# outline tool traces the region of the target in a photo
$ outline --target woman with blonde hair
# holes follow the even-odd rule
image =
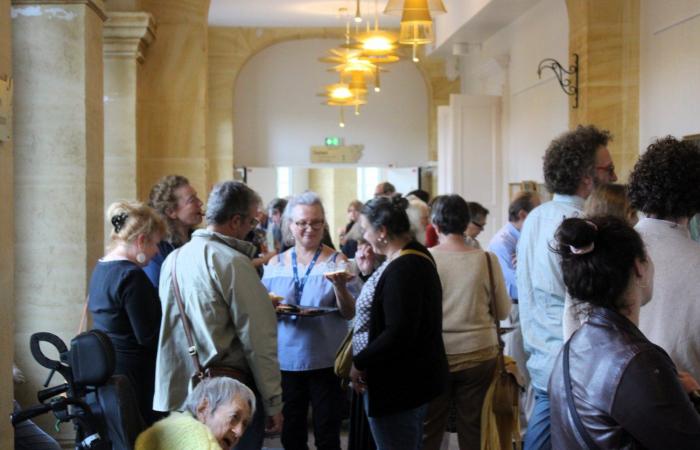
[[[602,216],[607,216],[611,215],[626,220],[630,225],[634,226],[638,221],[637,212],[630,204],[626,186],[621,184],[612,183],[603,185],[597,187],[587,199],[584,206],[584,213],[587,217]]]
[[[158,251],[157,244],[167,232],[165,223],[154,210],[140,203],[116,202],[108,208],[107,217],[112,229],[107,253],[96,264],[90,281],[88,307],[92,314],[94,328],[103,331],[111,338],[116,354],[115,374],[124,375],[131,381],[136,393],[140,411],[147,425],[153,423],[159,416],[152,411],[154,387],[156,353],[161,319],[161,312],[158,293],[142,269]]]
[[[585,203],[583,212],[586,217],[612,216],[626,221],[629,225],[634,226],[638,221],[637,211],[631,206],[626,185],[611,183],[596,187]],[[568,339],[582,324],[586,319],[587,315],[586,310],[577,305],[568,293],[565,298],[563,318],[562,323],[564,340]]]

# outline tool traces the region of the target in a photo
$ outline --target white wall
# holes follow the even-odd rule
[[[498,73],[488,73],[488,77],[482,80],[482,94],[502,95],[503,115],[502,119],[503,139],[504,183],[528,180],[543,181],[542,166],[542,157],[547,146],[554,137],[568,129],[568,97],[563,93],[551,71],[545,72],[541,81],[537,76],[537,66],[542,59],[553,58],[565,65],[568,60],[568,16],[565,2],[561,0],[542,0],[518,19],[483,43],[480,58],[482,62],[491,59],[507,60],[505,83],[500,93],[495,91],[498,87],[492,84],[502,78]],[[476,77],[463,74],[466,84],[471,79],[474,85]]]
[[[568,129],[568,98],[561,90],[552,72],[544,73],[542,80],[538,79],[536,71],[540,60],[552,57],[565,64],[568,60],[568,16],[565,2],[561,0],[542,0],[511,23],[481,43],[481,47],[460,58],[460,67],[463,99],[487,95],[500,97],[500,121],[492,121],[500,128],[500,141],[495,141],[494,158],[477,158],[469,156],[469,123],[443,123],[451,114],[444,109],[439,114],[438,141],[442,154],[450,149],[444,145],[456,133],[462,133],[463,154],[453,159],[469,166],[470,185],[492,187],[493,191],[474,190],[468,199],[492,206],[487,229],[480,238],[481,243],[488,243],[491,233],[507,221],[508,183],[530,180],[543,181],[542,158],[545,150],[553,138]],[[451,105],[453,118],[461,115],[469,120],[470,114],[457,112],[465,105]],[[498,160],[499,168],[492,165]]]
[[[700,0],[641,0],[640,25],[640,151],[644,150],[654,138],[670,134],[679,137],[684,135],[700,133]]]
[[[375,165],[416,166],[424,164],[428,159],[428,102],[426,86],[421,74],[411,61],[402,61],[386,67],[391,71],[382,75],[382,93],[369,92],[369,101],[358,118],[346,108],[346,128],[338,128],[338,108],[321,105],[323,99],[316,95],[324,91],[324,85],[338,82],[337,73],[328,72],[329,65],[318,62],[318,58],[325,55],[328,50],[341,44],[338,40],[312,39],[285,42],[271,46],[257,54],[242,68],[234,89],[234,156],[237,166],[259,167],[289,165],[310,165],[309,154],[310,145],[322,145],[326,136],[345,137],[345,144],[361,144],[365,146],[360,165]]]

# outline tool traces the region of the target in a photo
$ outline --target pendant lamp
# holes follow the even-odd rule
[[[413,59],[414,63],[418,61],[417,52],[417,46],[434,42],[432,14],[441,13],[445,13],[446,10],[441,0],[389,0],[384,12],[387,14],[394,14],[401,13],[401,23],[400,28],[399,43],[412,46]]]

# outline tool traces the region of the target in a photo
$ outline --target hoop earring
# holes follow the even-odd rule
[[[138,263],[143,264],[146,262],[146,257],[145,253],[141,252],[140,252],[136,255],[136,259]]]

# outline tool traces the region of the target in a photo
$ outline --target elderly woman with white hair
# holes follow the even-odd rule
[[[282,225],[288,227],[294,239],[294,246],[272,259],[265,268],[262,282],[268,290],[284,297],[281,303],[305,307],[337,307],[337,311],[317,317],[291,316],[278,317],[278,355],[282,374],[283,406],[284,422],[282,432],[282,444],[286,450],[307,449],[307,417],[310,402],[312,406],[315,443],[316,448],[323,450],[340,450],[341,411],[338,407],[343,401],[339,380],[332,371],[336,352],[348,330],[348,321],[355,315],[355,300],[348,288],[354,289],[356,282],[345,272],[332,273],[346,261],[345,256],[322,243],[325,221],[324,208],[318,195],[312,192],[306,192],[290,199],[285,209]]]
[[[174,412],[139,435],[134,450],[229,450],[235,447],[241,438],[252,418],[256,407],[254,394],[247,386],[231,378],[220,377],[203,380],[187,397],[184,412]]]

